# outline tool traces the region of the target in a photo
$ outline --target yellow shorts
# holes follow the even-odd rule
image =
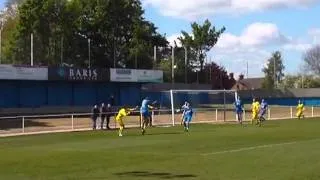
[[[298,111],[296,114],[297,117],[300,117],[302,115],[302,111]]]
[[[123,120],[121,119],[116,119],[117,123],[121,126],[124,126]]]
[[[258,113],[252,113],[252,119],[258,119]]]

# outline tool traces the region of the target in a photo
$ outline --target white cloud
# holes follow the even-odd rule
[[[292,50],[300,52],[304,52],[311,48],[312,46],[312,44],[310,43],[290,43],[292,44],[287,44],[283,46],[283,49],[286,50]]]
[[[313,43],[315,44],[319,44],[320,42],[320,28],[314,28],[310,29],[308,33],[311,38],[313,39]]]
[[[185,1],[177,0],[143,0],[143,6],[152,6],[159,9],[162,15],[188,19],[201,17],[219,13],[226,13],[230,14],[252,12],[270,10],[275,9],[294,8],[298,8],[307,7],[314,4],[319,2],[319,0],[183,0]]]
[[[175,41],[177,45],[177,46],[181,46],[181,44],[179,40],[177,39],[182,35],[178,34],[172,34],[174,35],[169,35],[171,36],[167,37],[168,43],[169,41],[170,46],[175,46]]]
[[[269,23],[263,23],[257,22],[259,23],[254,23],[248,26],[243,32],[240,36],[238,36],[228,33],[223,34],[219,40],[217,44],[218,49],[219,48],[229,48],[241,46],[258,46],[271,45],[284,44],[290,41],[289,38],[288,38],[281,34],[280,30],[278,28],[275,24]]]
[[[259,22],[248,25],[240,34],[233,34],[229,32],[224,33],[220,38],[217,44],[209,54],[208,56],[213,58],[211,59],[236,74],[246,74],[247,68],[247,62],[249,66],[249,77],[256,77],[263,76],[262,69],[267,60],[273,51],[278,50],[282,50],[284,55],[285,56],[292,53],[298,53],[297,59],[295,59],[298,63],[300,56],[298,55],[304,52],[315,44],[312,40],[317,37],[320,41],[320,28],[311,29],[302,37],[289,37],[283,34],[277,26],[276,24]],[[174,34],[168,38],[171,43],[179,37],[179,34]],[[289,62],[293,62],[291,58]]]

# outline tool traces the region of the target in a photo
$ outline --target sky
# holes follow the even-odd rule
[[[190,24],[193,22],[203,23],[205,19],[209,19],[216,28],[226,27],[226,31],[220,38],[217,44],[208,54],[208,61],[214,61],[220,65],[224,66],[228,72],[233,72],[237,75],[242,73],[246,74],[248,65],[249,77],[258,77],[263,76],[262,69],[273,52],[279,50],[282,52],[286,73],[293,74],[302,72],[303,62],[302,58],[305,51],[315,45],[320,43],[320,22],[318,19],[320,16],[320,0],[141,0],[145,11],[145,18],[151,21],[158,27],[161,34],[165,34],[170,43],[171,43],[179,37],[182,30],[191,32]],[[0,0],[0,8],[3,8],[5,0]]]
[[[225,67],[229,72],[233,72],[238,75],[242,73],[246,74],[248,62],[248,73],[249,77],[258,77],[263,76],[262,69],[273,52],[278,50],[282,51],[285,68],[285,72],[291,74],[299,73],[303,71],[303,54],[311,47],[320,42],[320,22],[318,18],[320,17],[320,0],[142,0],[145,11],[145,17],[155,23],[161,33],[165,35],[171,43],[179,37],[182,29],[191,33],[190,22],[197,22],[201,23],[208,19],[218,28],[226,27],[226,31],[220,38],[217,44],[208,54],[208,60],[212,60]]]

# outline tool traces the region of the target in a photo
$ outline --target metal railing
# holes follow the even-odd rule
[[[49,133],[60,132],[85,131],[93,129],[91,117],[92,113],[72,113],[68,114],[37,115],[24,116],[0,117],[0,137],[20,135]],[[200,108],[195,110],[195,111],[192,123],[213,123],[236,122],[236,116],[233,109],[213,108]],[[152,111],[152,126],[172,126],[180,124],[181,116],[181,112],[174,112],[175,119],[172,116],[172,111],[168,109],[161,109]],[[295,118],[295,113],[296,111],[294,107],[286,107],[281,106],[277,107],[270,107],[266,116],[268,120],[289,119]],[[141,119],[138,111],[134,111],[132,116],[128,116],[125,120],[126,127],[141,127]],[[305,117],[320,117],[320,107],[306,107],[305,113]],[[115,121],[115,116],[116,112],[111,112],[110,124],[108,125],[112,128],[117,128],[117,124]],[[251,120],[251,111],[246,110],[243,116],[245,121]],[[101,118],[98,118],[96,125],[97,129],[101,129]],[[105,128],[104,124],[103,128]]]

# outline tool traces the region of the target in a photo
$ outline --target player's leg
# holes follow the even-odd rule
[[[105,115],[101,115],[101,131],[103,128],[105,119]]]
[[[186,130],[189,131],[190,125],[192,118],[192,116],[187,116],[186,121]]]
[[[95,130],[96,130],[96,125],[97,117],[93,117],[92,120],[92,129]]]
[[[185,116],[184,115],[182,119],[184,131],[188,130],[187,129],[187,117]]]
[[[260,127],[261,123],[260,118],[258,113],[257,113],[255,118],[256,122],[256,125],[259,125]]]
[[[251,124],[253,125],[255,121],[256,113],[254,112],[252,112]]]
[[[300,119],[301,117],[301,111],[298,111],[296,114],[297,118]]]
[[[106,118],[106,128],[109,129],[110,129],[110,125],[109,127],[110,121],[110,115],[107,115]]]
[[[119,119],[118,121],[119,127],[119,132],[118,133],[120,137],[124,135],[122,135],[124,128],[124,124],[122,120],[123,119]]]
[[[238,111],[237,114],[237,118],[239,123],[242,124],[242,119],[243,115],[241,111]]]
[[[148,124],[149,118],[149,113],[147,112],[143,112],[142,115],[142,135],[146,134],[145,133],[146,128]]]

